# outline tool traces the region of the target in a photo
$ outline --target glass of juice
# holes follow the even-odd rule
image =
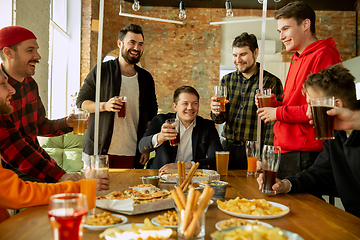
[[[257,170],[257,160],[259,155],[259,151],[258,142],[256,141],[246,141],[246,144],[245,149],[246,147],[247,161],[248,166],[247,169],[247,176],[256,176]]]
[[[173,128],[177,130],[177,135],[175,139],[171,140],[168,141],[170,141],[170,145],[172,146],[176,146],[180,144],[180,130],[179,119],[175,118],[170,118],[165,121],[165,123],[171,124]]]
[[[65,240],[69,239],[76,240],[82,240],[83,234],[83,224],[84,224],[87,212],[87,207],[86,196],[80,193],[65,193],[51,196],[48,211],[49,220],[52,226],[53,238],[55,240]]]
[[[332,95],[331,97],[326,97],[320,98],[310,99],[310,103],[312,114],[314,124],[316,139],[319,140],[330,139],[334,139],[334,116],[329,116],[326,112],[331,109],[335,108],[335,99]]]
[[[215,152],[216,156],[216,167],[217,171],[220,176],[227,176],[228,174],[229,155],[231,153],[228,151],[217,151]]]
[[[117,116],[119,118],[126,118],[126,109],[127,97],[125,96],[121,96],[117,98],[121,99],[122,107],[120,111]]]
[[[262,161],[264,177],[264,182],[262,188],[262,192],[268,194],[276,194],[276,190],[275,192],[271,187],[275,184],[277,172],[280,164],[281,154],[281,150],[279,146],[264,145],[262,155]]]
[[[256,95],[257,93],[258,97],[260,108],[267,107],[272,107],[271,92],[271,88],[264,88],[262,89],[257,89],[256,91]]]
[[[214,97],[216,98],[216,102],[220,102],[220,112],[225,112],[226,110],[225,106],[227,95],[227,90],[226,86],[221,85],[219,86],[215,86],[214,89]]]
[[[73,133],[77,135],[84,135],[85,133],[86,126],[87,124],[88,110],[80,109],[76,108],[78,109],[73,109],[74,118],[73,119]]]
[[[80,192],[85,195],[86,195],[88,210],[89,215],[94,215],[95,213],[96,192],[97,179],[96,176],[96,169],[85,168],[81,170],[81,175],[82,179],[80,181]]]

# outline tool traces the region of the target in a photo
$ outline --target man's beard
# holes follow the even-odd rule
[[[247,73],[250,69],[251,71],[252,67],[256,64],[256,61],[254,57],[253,58],[253,64],[252,65],[247,67],[243,70],[240,69],[236,69],[241,73]]]
[[[140,53],[138,50],[137,52],[139,52],[139,53],[138,57],[132,57],[129,55],[129,51],[130,50],[126,51],[123,46],[121,50],[121,55],[128,64],[135,64],[139,62],[142,55],[141,51]],[[135,51],[137,50],[132,50]]]
[[[13,107],[9,105],[8,106],[5,102],[1,101],[0,104],[0,115],[7,115],[12,113],[13,109]]]

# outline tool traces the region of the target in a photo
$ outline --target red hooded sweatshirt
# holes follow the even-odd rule
[[[274,133],[275,133],[274,144],[281,147],[281,152],[284,153],[292,151],[319,151],[323,150],[322,140],[316,140],[313,126],[309,124],[309,120],[306,114],[308,106],[305,94],[302,93],[303,83],[309,74],[315,73],[330,66],[341,62],[340,55],[337,49],[333,38],[327,38],[329,39],[317,41],[311,44],[299,55],[299,53],[295,52],[292,58],[284,89],[282,106],[277,107],[276,114],[277,120],[273,128]]]

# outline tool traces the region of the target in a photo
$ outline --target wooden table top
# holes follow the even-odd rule
[[[290,207],[290,213],[282,217],[276,219],[260,220],[275,226],[298,234],[305,239],[317,239],[321,240],[338,239],[360,239],[360,219],[329,204],[309,194],[304,193],[298,194],[281,194],[273,196],[263,194],[258,189],[257,183],[255,177],[246,177],[246,171],[240,170],[232,170],[227,177],[222,177],[220,179],[229,183],[226,193],[226,199],[232,199],[238,196],[251,199],[254,198],[263,198],[269,201],[276,202]],[[0,239],[26,239],[47,240],[52,239],[52,233],[47,214],[47,206],[40,206],[25,209],[0,225]],[[124,188],[141,184],[140,176],[147,175],[157,175],[159,170],[132,169],[130,170],[120,169],[115,169],[110,171],[110,186],[112,190]],[[216,231],[215,225],[218,221],[233,218],[219,210],[214,202],[209,208],[206,214],[206,239],[210,239],[210,234]],[[150,219],[166,211],[159,211],[151,213],[131,216],[127,216],[129,222],[134,222],[141,223],[147,217]],[[100,240],[99,236],[100,232],[84,229],[84,240]],[[173,184],[161,184],[159,188],[169,189],[173,189]],[[97,208],[96,212],[103,212]]]

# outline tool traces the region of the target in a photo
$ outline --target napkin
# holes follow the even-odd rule
[[[134,209],[133,203],[134,205],[134,200],[130,198],[128,199],[119,200],[109,199],[97,199],[96,202],[96,206],[100,208],[112,210],[127,211],[133,211]]]

